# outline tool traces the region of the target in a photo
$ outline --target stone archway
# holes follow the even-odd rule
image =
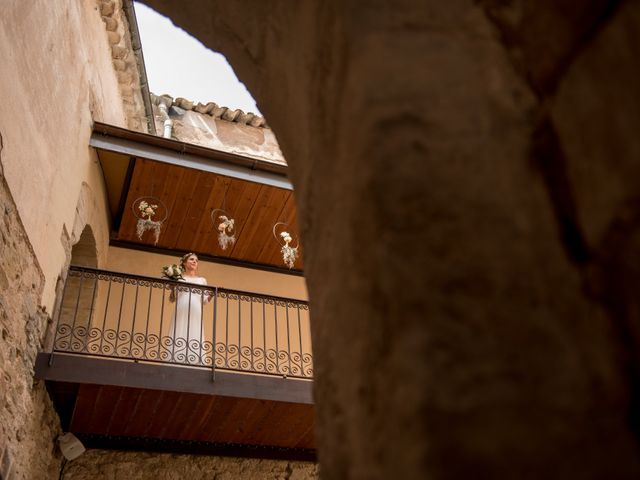
[[[65,275],[64,287],[61,293],[61,303],[59,312],[58,323],[72,326],[74,337],[81,341],[88,336],[93,312],[94,299],[97,294],[97,279],[78,276]],[[70,265],[80,267],[91,267],[95,268],[99,265],[95,238],[90,225],[85,225],[78,241],[72,248]]]
[[[83,181],[76,205],[74,223],[70,235],[62,235],[71,244],[68,256],[68,261],[58,279],[56,287],[57,297],[55,311],[58,311],[57,323],[71,325],[74,330],[74,336],[79,342],[83,342],[88,336],[90,331],[94,299],[97,293],[97,279],[91,279],[68,275],[69,266],[99,268],[104,262],[108,243],[107,236],[108,226],[99,222],[103,216],[100,212],[94,192],[87,183]],[[95,285],[92,288],[88,283]]]
[[[640,122],[623,98],[631,92],[637,99],[637,67],[615,70],[617,56],[630,59],[637,43],[638,6],[632,2],[559,2],[410,1],[387,4],[350,1],[233,3],[204,0],[145,0],[210,47],[225,54],[274,129],[291,168],[306,255],[306,273],[313,310],[319,455],[324,478],[633,478],[639,475],[637,342],[624,335],[637,330],[637,312],[628,292],[609,298],[598,291],[625,273],[603,269],[601,243],[640,196],[640,190],[624,179],[639,171],[630,152],[639,145],[627,128]],[[605,71],[630,88],[619,94],[600,73]],[[621,117],[629,120],[624,129],[609,130]],[[638,246],[629,246],[625,258],[637,258]],[[608,162],[611,149],[618,152],[615,167]],[[593,184],[600,188],[595,202]]]

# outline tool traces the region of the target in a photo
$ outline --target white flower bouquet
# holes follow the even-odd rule
[[[181,266],[174,264],[169,265],[165,265],[162,269],[162,273],[163,277],[173,280],[183,279],[183,275],[184,271]]]

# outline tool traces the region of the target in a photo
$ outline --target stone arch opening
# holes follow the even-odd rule
[[[96,288],[92,288],[88,283],[94,284],[98,281],[94,278],[84,278],[78,275],[67,274],[61,302],[60,313],[58,322],[66,322],[73,325],[75,337],[82,341],[86,338],[91,321]],[[86,224],[78,240],[72,247],[70,264],[71,266],[98,268],[98,257],[95,237],[91,226]]]

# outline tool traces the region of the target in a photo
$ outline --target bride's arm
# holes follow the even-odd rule
[[[209,290],[207,290],[205,294],[203,296],[203,303],[206,304],[210,303],[212,299],[213,295],[211,291]],[[203,286],[207,286],[207,283],[206,278],[202,277],[203,282]]]

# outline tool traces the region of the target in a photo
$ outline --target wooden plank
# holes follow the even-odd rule
[[[210,421],[214,421],[217,405],[221,397],[215,396],[202,396],[203,399],[206,399],[205,406],[200,416],[194,419],[187,428],[185,428],[184,434],[186,438],[193,439],[197,438],[202,439],[206,433],[207,426]]]
[[[166,441],[183,441],[204,442],[210,444],[255,445],[288,448],[314,448],[313,429],[313,406],[261,400],[155,391],[106,386],[84,385],[80,400],[77,404],[71,431],[80,434],[100,435],[115,438],[154,438]],[[130,409],[131,414],[121,415],[126,404],[130,404],[135,399],[136,406]],[[133,427],[128,426],[133,422],[137,424]]]
[[[160,197],[165,204],[168,210],[168,215],[162,228],[158,244],[160,246],[168,246],[166,236],[170,226],[170,222],[172,218],[172,213],[175,207],[175,203],[179,193],[178,187],[181,183],[186,171],[184,168],[171,165],[163,165],[167,172],[164,183],[161,190]],[[152,244],[150,241],[148,244]]]
[[[186,169],[177,184],[172,187],[176,192],[169,216],[163,236],[162,246],[175,249],[180,232],[184,225],[186,216],[193,199],[193,189],[201,173],[196,170],[190,170]],[[168,184],[166,188],[170,188]]]
[[[166,206],[166,202],[163,193],[165,193],[165,187],[167,183],[167,178],[169,174],[170,166],[160,163],[147,160],[139,160],[145,164],[145,169],[146,173],[140,177],[140,196],[144,196],[155,197],[161,200]]]
[[[274,241],[272,230],[273,226],[278,220],[278,216],[286,199],[291,192],[270,187],[263,187],[257,197],[255,205],[246,221],[247,225],[237,243],[233,251],[233,257],[245,260],[251,258],[256,258],[263,242]]]
[[[310,425],[307,429],[296,442],[292,446],[293,448],[312,449],[316,449],[315,436],[315,421],[312,421]]]
[[[142,159],[137,159],[132,178],[131,185],[123,211],[122,221],[119,229],[118,238],[125,240],[154,244],[155,238],[153,232],[149,231],[145,232],[141,240],[137,238],[136,230],[136,226],[138,219],[132,210],[132,206],[136,199],[143,197],[157,197],[170,211],[170,206],[166,196],[165,187],[168,183],[167,179],[169,175],[170,167],[163,164]],[[163,215],[162,211],[158,209],[158,215]],[[160,235],[164,232],[164,225]]]
[[[231,438],[244,437],[241,433],[245,421],[252,410],[259,406],[259,400],[247,399],[237,399],[233,406],[232,410],[226,417],[224,422],[218,432],[219,441],[231,442]]]
[[[292,405],[284,402],[276,402],[276,405],[269,415],[267,428],[263,428],[254,438],[257,444],[265,445],[284,446],[282,438],[284,429],[286,428],[283,424],[289,420]]]
[[[208,215],[207,205],[215,183],[215,176],[205,172],[200,172],[196,180],[191,188],[191,197],[188,209],[185,213],[180,231],[175,243],[175,248],[179,250],[190,251],[194,251],[197,234],[200,224],[204,222]]]
[[[286,191],[286,195],[280,200],[280,196],[275,193],[272,197],[272,202],[264,207],[264,212],[261,217],[264,221],[258,228],[257,235],[263,234],[264,238],[263,242],[257,242],[255,237],[252,242],[252,248],[246,257],[246,260],[258,263],[264,263],[268,260],[268,256],[264,253],[276,248],[279,249],[280,246],[273,234],[273,228],[276,223],[281,222],[288,223],[285,214],[285,209],[292,196],[292,191]],[[286,228],[290,230],[288,226]]]
[[[140,398],[142,394],[143,390],[139,389],[123,388],[120,395],[117,403],[113,406],[112,419],[107,433],[111,435],[124,435],[128,425],[135,420],[135,417]]]
[[[297,444],[313,423],[314,417],[314,409],[312,405],[292,404],[291,403],[286,420],[281,423],[283,428],[281,444],[289,446]]]
[[[76,407],[73,413],[69,428],[71,432],[81,431],[89,425],[93,416],[94,409],[96,405],[95,401],[102,387],[99,385],[80,385],[76,402]]]
[[[253,425],[251,431],[247,432],[243,443],[254,445],[261,444],[265,431],[270,429],[274,412],[279,407],[279,402],[265,402],[264,405],[262,415]]]
[[[167,180],[171,173],[171,166],[157,162],[151,162],[151,170],[150,177],[147,181],[146,190],[152,193],[150,195],[158,198],[166,208],[165,212],[158,211],[159,215],[167,216],[161,228],[158,243],[159,245],[163,240],[163,236],[166,232],[166,226],[171,210],[169,199],[172,198],[166,187],[172,183]],[[155,244],[155,233],[148,231],[143,236],[144,243]],[[163,217],[157,217],[158,222]]]
[[[281,213],[281,221],[286,224],[288,232],[292,235],[294,244],[300,244],[300,238],[297,226],[295,203],[293,192],[287,200]],[[282,256],[281,249],[283,242],[276,241],[272,236],[273,242],[266,242],[260,254],[259,259],[260,263],[271,264],[281,266],[285,266]],[[295,268],[302,269],[302,259],[299,257],[295,264]]]
[[[229,203],[229,212],[234,216],[236,223],[236,243],[220,255],[234,258],[238,258],[235,253],[239,243],[243,242],[244,237],[249,225],[249,218],[252,212],[256,207],[256,200],[267,187],[262,185],[246,183],[243,184],[235,179],[230,186]],[[234,192],[237,188],[237,193]]]
[[[117,401],[122,392],[122,387],[116,386],[104,386],[97,391],[99,392],[95,399],[95,404],[91,418],[84,432],[89,433],[98,433],[107,432],[112,419],[113,411],[113,406]]]
[[[160,435],[163,438],[178,440],[180,439],[180,433],[183,428],[184,421],[189,421],[190,416],[193,414],[194,407],[197,402],[199,396],[191,393],[182,393],[175,403],[175,407],[169,416],[165,417],[161,420],[165,425]]]
[[[228,433],[228,440],[230,443],[245,444],[251,444],[247,440],[249,436],[253,433],[257,425],[264,421],[266,415],[269,410],[271,404],[275,403],[262,400],[256,400],[248,409],[244,416],[239,423],[234,431]]]
[[[177,412],[177,427],[173,438],[178,439],[190,440],[192,437],[188,436],[191,430],[191,426],[198,423],[204,414],[205,416],[211,404],[211,397],[202,395],[190,394],[190,402],[187,407],[183,408],[182,411]]]
[[[223,252],[218,245],[217,238],[217,229],[211,217],[212,210],[221,208],[226,199],[232,180],[228,178],[213,174],[212,178],[213,184],[199,220],[197,229],[192,240],[192,247],[195,252],[215,251],[219,250]]]
[[[230,397],[220,396],[222,397],[217,397],[214,411],[209,418],[205,429],[200,432],[195,438],[199,440],[216,443],[223,441],[221,438],[220,433],[224,427],[237,403],[238,399]]]
[[[151,422],[148,426],[146,436],[153,438],[164,438],[163,434],[166,428],[167,419],[172,418],[175,413],[179,399],[183,393],[179,392],[166,392],[158,392],[161,397],[156,413],[151,420]]]
[[[130,187],[126,198],[119,230],[117,235],[119,239],[133,241],[139,241],[136,236],[136,224],[137,220],[132,211],[131,206],[134,201],[141,196],[147,195],[144,193],[146,181],[145,179],[149,177],[151,170],[151,162],[140,159],[137,159],[133,172]]]
[[[128,422],[124,428],[123,435],[130,436],[145,436],[149,427],[156,415],[156,411],[162,398],[162,393],[155,390],[147,390],[137,389],[140,393],[132,414]]]
[[[244,260],[257,257],[256,252],[259,251],[263,244],[267,242],[276,241],[273,237],[273,226],[278,219],[279,212],[274,211],[276,199],[281,197],[274,188],[264,187],[256,200],[256,204],[247,220],[247,227],[244,232],[242,240],[234,251],[234,256]]]

